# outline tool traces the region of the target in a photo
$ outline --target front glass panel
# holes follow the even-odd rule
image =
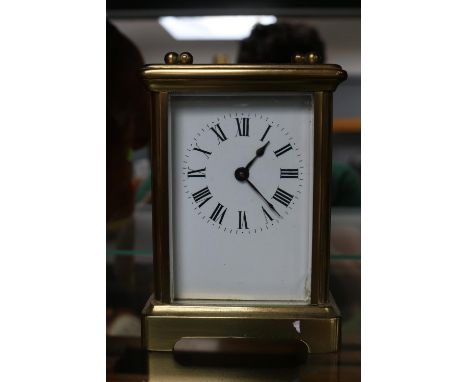
[[[312,238],[313,142],[313,98],[311,94],[269,94],[171,95],[169,102],[169,155],[171,284],[173,301],[180,303],[214,303],[221,302],[257,304],[276,302],[286,304],[306,304],[310,302]]]

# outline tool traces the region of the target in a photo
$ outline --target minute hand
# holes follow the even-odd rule
[[[280,214],[278,213],[274,207],[262,194],[249,179],[246,179],[246,181],[253,189],[256,192],[261,196],[269,207],[270,208],[281,218],[282,218]]]

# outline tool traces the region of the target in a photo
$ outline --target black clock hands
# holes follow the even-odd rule
[[[270,142],[268,141],[267,143],[258,149],[256,151],[256,156],[244,167],[248,170],[258,157],[259,157],[263,156],[266,148]]]
[[[265,201],[269,208],[271,208],[281,219],[282,217],[276,210],[273,205],[269,202],[257,188],[249,179],[249,168],[254,162],[257,158],[263,156],[266,148],[270,142],[269,141],[264,145],[256,150],[256,156],[248,163],[246,167],[240,167],[235,170],[234,174],[236,179],[241,182],[246,181],[253,190]]]
[[[269,207],[271,209],[281,218],[283,217],[278,213],[274,207],[263,195],[255,186],[249,179],[245,179],[248,184],[253,188],[253,190],[261,196]]]

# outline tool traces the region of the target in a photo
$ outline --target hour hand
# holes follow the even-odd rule
[[[268,141],[266,144],[256,150],[256,156],[244,167],[247,169],[251,168],[250,167],[254,162],[257,158],[263,156],[266,148],[270,142]]]

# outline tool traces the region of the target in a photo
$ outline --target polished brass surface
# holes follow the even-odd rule
[[[268,339],[301,340],[307,345],[309,353],[322,353],[338,351],[340,342],[340,316],[339,311],[332,299],[327,306],[222,306],[161,304],[151,297],[143,312],[143,339],[145,348],[152,351],[171,351],[178,340],[184,337],[230,337]]]
[[[270,367],[227,367],[219,366],[201,367],[197,365],[182,365],[175,360],[172,353],[166,352],[148,352],[148,382],[155,382],[234,382],[299,382],[303,381],[312,382],[338,382],[342,378],[339,374],[339,355],[335,353],[329,354],[312,354],[308,356],[306,362],[300,366],[286,367],[280,364],[271,364]],[[356,381],[360,379],[343,379],[347,381]]]
[[[308,64],[317,64],[319,61],[319,56],[313,52],[309,52],[306,56],[305,59]]]
[[[267,367],[272,364],[281,364],[284,366],[296,366],[304,363],[308,355],[308,350],[307,346],[303,341],[297,340],[284,340],[251,338],[219,337],[185,337],[177,341],[173,349],[173,353],[176,360],[180,363],[189,366],[194,364],[204,366],[219,366],[238,367],[248,365],[258,367]]]
[[[347,78],[346,72],[338,65],[329,64],[325,65],[234,65],[230,64],[222,65],[195,65],[149,65],[144,67],[142,74],[149,90],[156,92],[161,91],[165,92],[218,91],[222,92],[233,91],[300,91],[304,92],[319,91],[334,91],[339,83]]]
[[[152,115],[153,224],[155,294],[150,299],[143,313],[143,341],[148,350],[170,351],[180,338],[200,336],[300,339],[306,343],[310,353],[333,352],[338,350],[340,337],[340,316],[333,299],[329,297],[328,284],[330,229],[330,209],[329,188],[331,167],[332,92],[348,75],[338,65],[148,65],[143,70],[143,77],[151,93]],[[241,302],[204,304],[178,305],[171,300],[171,284],[169,244],[168,149],[168,100],[171,93],[182,92],[188,93],[237,91],[248,94],[270,91],[281,92],[306,92],[314,95],[314,154],[313,165],[314,169],[311,304],[303,306],[284,305],[280,306],[249,306],[248,302]],[[300,331],[295,327],[300,320]]]
[[[291,59],[291,62],[295,64],[304,64],[306,63],[306,59],[305,55],[300,53],[297,53],[293,55]]]
[[[153,259],[155,291],[155,297],[160,301],[166,303],[170,303],[170,270],[169,247],[169,207],[168,184],[168,147],[167,124],[168,118],[167,114],[168,94],[164,92],[151,93],[152,106],[151,111],[152,124],[154,127],[151,135],[152,157],[152,168],[153,174],[152,188],[153,202],[152,200],[153,212],[152,216],[153,222],[153,238],[154,254]]]
[[[193,62],[193,57],[191,53],[187,52],[184,52],[180,54],[179,59],[179,63],[182,64],[192,64]]]
[[[175,52],[169,52],[165,55],[164,60],[164,62],[167,64],[172,64],[170,65],[176,64],[178,63],[179,57],[177,53]]]
[[[314,134],[314,177],[313,208],[314,212],[313,219],[313,241],[311,301],[321,304],[327,304],[329,293],[328,287],[329,277],[330,249],[330,221],[331,217],[330,194],[331,160],[332,106],[332,92],[314,92],[314,123],[315,127]]]

